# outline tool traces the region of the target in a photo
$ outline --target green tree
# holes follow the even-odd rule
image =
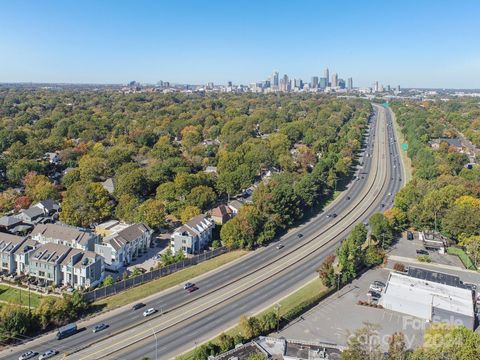
[[[201,209],[195,206],[187,206],[181,211],[180,216],[182,223],[185,223],[192,218],[196,216],[201,214]]]
[[[380,213],[376,213],[370,217],[369,222],[372,237],[384,247],[388,247],[392,242],[394,237],[393,230],[388,220],[384,215]]]
[[[60,214],[60,219],[67,224],[86,227],[93,223],[102,221],[111,216],[113,208],[108,192],[99,183],[83,182],[74,183],[65,193],[62,204],[62,211]]]
[[[110,275],[109,275],[105,277],[102,283],[103,286],[109,286],[114,284],[114,280],[112,276]]]
[[[165,224],[165,218],[166,214],[165,211],[165,207],[162,201],[154,199],[148,199],[143,203],[139,206],[137,216],[137,221],[142,222],[146,224],[153,229],[158,229]]]
[[[200,185],[193,188],[187,196],[186,201],[189,205],[195,206],[203,210],[205,210],[209,208],[213,205],[217,198],[217,196],[213,190],[209,187],[204,185]]]

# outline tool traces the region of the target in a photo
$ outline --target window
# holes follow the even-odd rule
[[[38,272],[39,276],[44,277],[45,277],[45,272],[44,271],[40,271]]]

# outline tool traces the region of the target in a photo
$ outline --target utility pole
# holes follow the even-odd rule
[[[158,339],[155,331],[152,325],[151,329],[153,333],[155,340],[155,359],[158,360]]]

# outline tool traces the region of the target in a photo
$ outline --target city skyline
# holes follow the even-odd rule
[[[353,1],[319,3],[307,1],[294,4],[268,1],[260,3],[248,2],[240,4],[212,1],[207,3],[185,2],[178,4],[162,2],[144,1],[140,5],[115,1],[70,3],[52,0],[43,2],[2,3],[0,15],[0,28],[4,36],[0,45],[0,82],[97,83],[126,83],[129,79],[152,84],[162,78],[173,83],[203,84],[209,82],[225,84],[229,81],[239,84],[248,84],[260,79],[273,68],[305,80],[315,76],[321,77],[326,66],[334,72],[354,77],[356,86],[368,87],[376,80],[386,84],[401,84],[406,87],[439,88],[478,88],[480,83],[480,49],[472,45],[478,41],[480,30],[474,15],[480,11],[480,4],[468,1],[454,4],[445,1],[435,2],[433,7],[430,1],[404,3],[401,8],[395,4],[376,1],[361,4]],[[288,15],[289,20],[286,24],[279,20]]]

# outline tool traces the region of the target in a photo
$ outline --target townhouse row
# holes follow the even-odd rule
[[[3,274],[18,276],[27,275],[37,284],[41,286],[49,286],[83,288],[93,287],[99,284],[104,278],[106,269],[115,271],[127,265],[150,246],[153,231],[147,226],[143,224],[128,225],[116,221],[112,221],[98,226],[95,232],[58,223],[52,224],[37,224],[29,236],[21,236],[0,232],[0,251],[1,265],[0,269]]]

